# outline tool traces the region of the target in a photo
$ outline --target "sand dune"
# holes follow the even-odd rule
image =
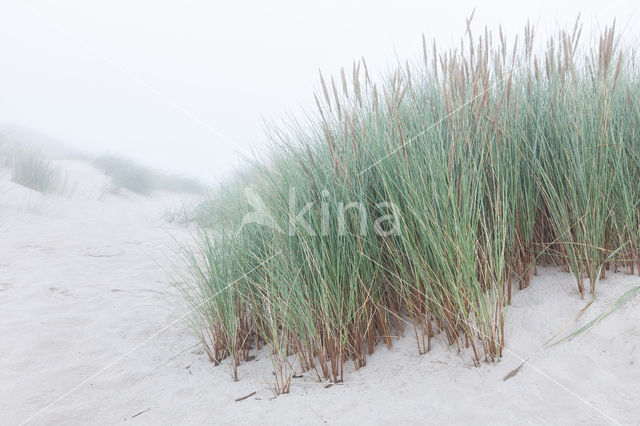
[[[0,409],[2,424],[17,424],[33,417],[30,424],[242,424],[259,422],[273,424],[348,424],[372,422],[383,424],[604,424],[609,423],[640,424],[640,296],[637,296],[592,329],[560,345],[538,352],[518,374],[505,382],[502,378],[563,328],[568,333],[605,311],[640,278],[617,273],[601,283],[596,300],[578,321],[570,322],[589,300],[579,298],[572,277],[554,268],[540,268],[529,289],[517,292],[507,314],[507,350],[501,362],[474,367],[469,354],[448,347],[439,338],[429,354],[418,356],[410,331],[389,350],[382,348],[369,358],[367,366],[356,372],[350,365],[344,383],[328,386],[306,371],[293,380],[290,394],[275,398],[269,387],[272,380],[270,359],[266,350],[255,353],[256,359],[239,367],[240,382],[233,382],[228,364],[213,366],[179,318],[176,287],[170,276],[177,264],[179,244],[188,241],[188,231],[163,219],[164,212],[185,202],[180,196],[161,194],[145,197],[130,194],[116,195],[104,191],[105,177],[86,163],[69,161],[57,163],[65,169],[72,192],[61,195],[43,195],[12,183],[5,172],[0,179]],[[234,399],[254,393],[251,397],[237,403]]]

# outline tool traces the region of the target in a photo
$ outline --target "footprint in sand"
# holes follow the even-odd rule
[[[88,247],[81,251],[81,255],[84,256],[100,258],[105,258],[117,256],[121,255],[125,252],[119,247],[106,245],[107,246],[100,246]]]
[[[72,296],[72,294],[68,289],[56,287],[51,287],[48,289],[52,292],[64,295],[65,296]]]
[[[55,248],[53,247],[37,245],[38,244],[27,244],[29,245],[25,245],[22,247],[28,250],[26,251],[32,252],[36,251],[43,252],[51,252],[55,250]]]

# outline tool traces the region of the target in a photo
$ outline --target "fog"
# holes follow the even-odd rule
[[[0,11],[0,125],[17,125],[32,129],[89,153],[119,153],[152,166],[213,181],[229,173],[242,157],[264,146],[263,119],[277,121],[311,106],[320,68],[325,74],[337,73],[341,66],[350,67],[353,60],[364,56],[370,69],[381,73],[398,59],[413,58],[421,54],[421,33],[446,45],[457,42],[465,30],[465,19],[475,7],[474,27],[494,27],[501,23],[508,36],[520,31],[528,19],[538,27],[538,37],[560,26],[571,25],[579,11],[587,34],[617,19],[619,29],[627,40],[638,41],[637,7],[633,1],[572,1],[510,2],[338,1],[304,2],[291,0],[222,2],[210,1],[114,1],[97,3],[81,1],[23,1],[3,0]]]

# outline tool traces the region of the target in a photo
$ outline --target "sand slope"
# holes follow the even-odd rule
[[[517,292],[507,318],[507,350],[502,362],[473,367],[470,354],[449,349],[438,338],[431,353],[418,356],[410,331],[391,348],[381,347],[357,373],[350,366],[344,382],[327,388],[309,372],[293,380],[291,394],[274,398],[268,386],[272,379],[269,355],[264,351],[239,369],[240,381],[233,383],[227,363],[214,367],[181,323],[172,326],[36,416],[31,424],[241,424],[263,422],[271,424],[348,424],[370,422],[381,424],[605,424],[609,423],[640,424],[640,294],[585,334],[559,346],[538,353],[516,376],[505,382],[502,378],[564,326],[588,303],[579,298],[571,277],[554,269],[541,268],[529,289]],[[170,277],[180,243],[188,240],[187,231],[162,219],[165,212],[182,204],[180,197],[161,195],[146,197],[103,193],[104,177],[82,162],[66,162],[72,194],[44,196],[11,183],[5,173],[0,179],[0,418],[2,424],[19,424],[177,319],[175,286]],[[640,278],[618,274],[601,283],[597,300],[581,319],[566,330],[573,330],[607,309],[627,289],[640,282]],[[255,395],[239,403],[233,400],[255,391]]]

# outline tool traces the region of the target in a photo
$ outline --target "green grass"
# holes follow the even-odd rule
[[[40,192],[52,192],[58,189],[61,184],[60,171],[55,167],[37,151],[20,149],[12,152],[9,162],[12,168],[12,181],[18,184]]]
[[[184,177],[175,175],[168,175],[148,167],[143,166],[126,158],[114,155],[103,155],[98,157],[94,161],[95,165],[111,178],[112,182],[112,190],[126,189],[139,194],[148,195],[155,191],[165,191],[179,193],[187,193],[202,194],[208,189],[201,183],[194,179]]]
[[[207,223],[196,235],[196,248],[187,252],[190,275],[184,282],[185,307],[193,312],[192,326],[214,362],[230,356],[236,379],[238,365],[248,358],[249,351],[268,344],[273,358],[276,392],[287,392],[292,359],[324,379],[342,380],[345,361],[360,369],[380,343],[391,347],[394,336],[413,335],[419,353],[429,352],[432,337],[439,334],[478,363],[502,357],[505,314],[514,286],[527,287],[537,264],[556,264],[574,273],[578,294],[593,293],[608,270],[633,272],[640,254],[640,137],[639,74],[631,50],[616,45],[613,29],[606,29],[598,41],[580,41],[581,26],[538,43],[529,25],[517,44],[486,33],[474,38],[469,26],[461,49],[440,52],[425,45],[423,63],[403,64],[384,79],[374,80],[363,62],[355,63],[352,73],[322,81],[315,99],[318,109],[305,123],[295,123],[269,133],[271,149],[265,160],[253,166],[209,203]]]

